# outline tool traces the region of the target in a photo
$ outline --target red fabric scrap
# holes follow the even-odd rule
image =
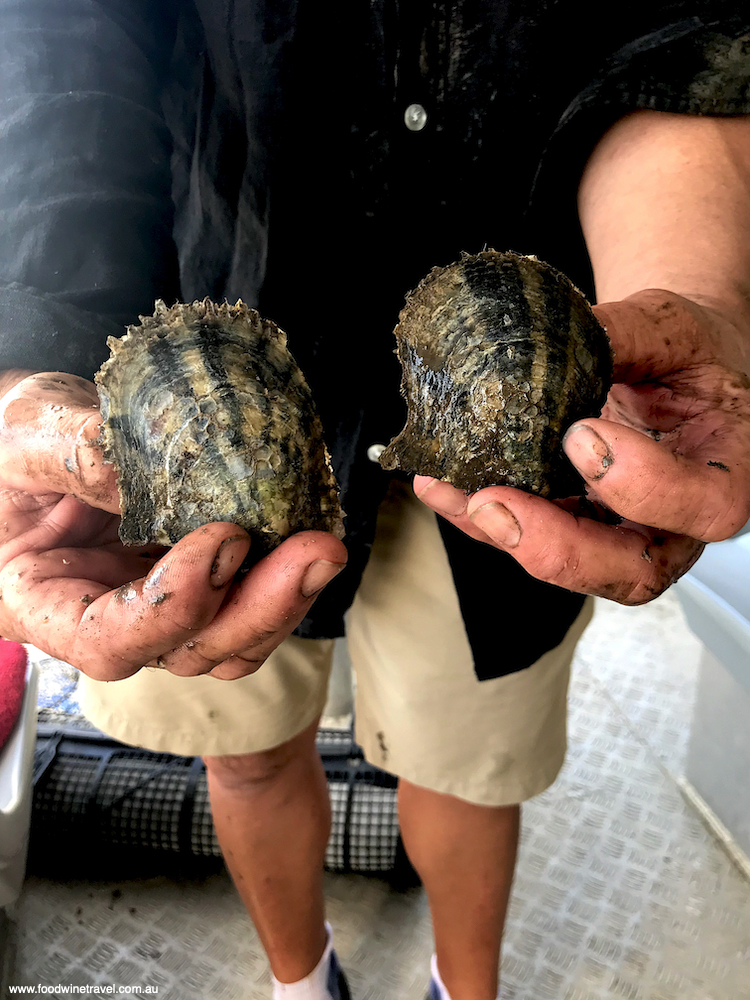
[[[0,638],[0,749],[4,745],[10,735],[20,711],[24,693],[27,663],[27,654],[25,649],[20,643]]]

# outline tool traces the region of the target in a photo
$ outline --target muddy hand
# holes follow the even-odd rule
[[[75,376],[47,372],[22,378],[0,401],[0,633],[10,639],[29,642],[104,681],[129,676],[149,662],[182,675],[206,673],[229,679],[253,672],[303,618],[320,589],[342,568],[347,556],[342,543],[322,532],[299,533],[286,541],[235,584],[235,573],[251,546],[245,531],[229,523],[210,524],[188,535],[164,555],[164,549],[123,547],[117,536],[119,501],[112,467],[103,463],[99,444],[99,413],[95,386]]]
[[[472,536],[510,552],[533,576],[575,591],[606,596],[625,604],[642,604],[662,592],[694,563],[706,542],[728,538],[750,517],[750,384],[746,351],[747,335],[718,310],[663,291],[651,290],[595,308],[609,332],[615,353],[615,383],[601,418],[580,421],[570,428],[563,443],[567,454],[586,480],[590,495],[624,519],[612,525],[577,512],[570,505],[552,503],[507,487],[490,487],[469,497],[445,483],[421,477],[415,478],[415,490],[422,501]]]

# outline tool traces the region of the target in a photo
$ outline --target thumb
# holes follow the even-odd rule
[[[25,378],[4,395],[0,403],[0,482],[4,488],[20,490],[35,495],[59,493],[72,495],[91,506],[119,514],[120,506],[114,467],[104,464],[100,441],[101,425],[98,396],[94,385],[79,377],[63,373],[40,373]]]

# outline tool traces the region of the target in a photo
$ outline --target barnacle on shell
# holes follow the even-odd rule
[[[293,532],[311,528],[343,534],[337,487],[309,387],[286,346],[286,334],[243,304],[217,306],[208,299],[169,307],[159,300],[152,317],[141,317],[141,326],[130,326],[124,338],[108,338],[111,355],[95,376],[101,403],[104,455],[117,469],[122,511],[120,537],[126,544],[173,544],[192,530],[212,521],[230,521],[243,527],[252,537],[251,557],[264,554]]]
[[[608,338],[581,292],[562,273],[534,258],[490,250],[466,256],[447,267],[433,269],[408,297],[395,331],[398,355],[403,369],[401,390],[408,407],[407,424],[380,457],[382,467],[436,477],[469,492],[491,485],[507,484],[544,497],[563,497],[581,491],[581,480],[560,447],[564,432],[577,419],[600,414],[611,383],[612,357]]]

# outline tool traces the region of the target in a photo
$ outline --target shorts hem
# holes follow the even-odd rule
[[[148,733],[145,727],[134,726],[117,717],[105,714],[99,715],[96,711],[84,712],[88,721],[110,737],[128,745],[156,752],[188,757],[231,756],[261,752],[275,748],[291,740],[315,721],[321,714],[325,705],[324,701],[286,725],[283,732],[279,730],[269,734],[263,739],[241,739],[237,733],[222,734],[221,738],[210,732],[173,732],[158,734]],[[247,726],[251,734],[253,727]]]
[[[565,762],[566,749],[558,759],[524,777],[505,782],[501,777],[491,788],[474,781],[456,781],[446,780],[444,776],[426,776],[415,772],[408,766],[400,767],[396,765],[386,768],[377,758],[373,760],[365,747],[362,747],[365,758],[371,765],[387,770],[399,779],[404,779],[417,786],[442,794],[451,796],[476,805],[491,807],[503,807],[521,804],[541,794],[551,787],[557,779]]]

